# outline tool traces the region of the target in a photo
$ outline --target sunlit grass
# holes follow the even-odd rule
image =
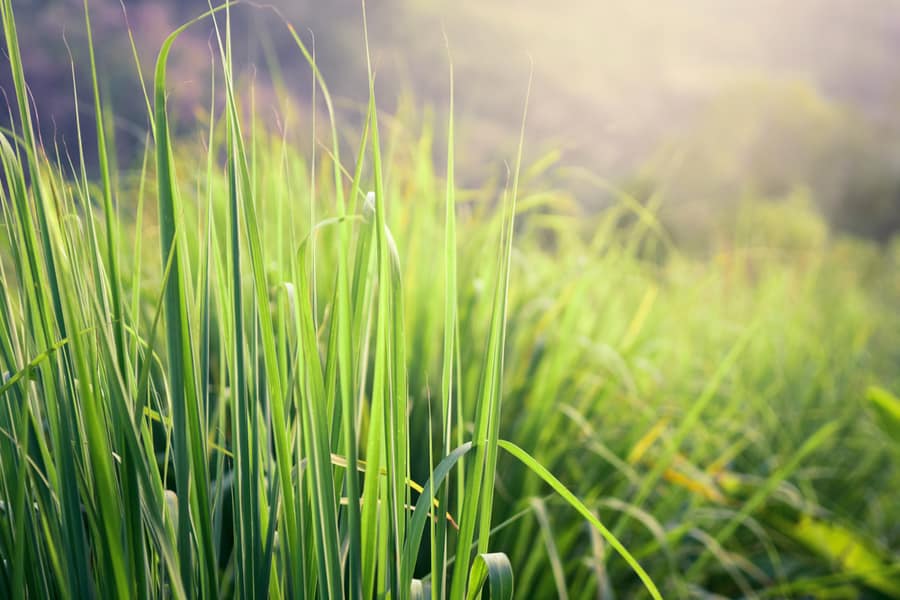
[[[627,197],[603,215],[585,216],[561,194],[532,192],[534,170],[522,169],[526,118],[507,184],[498,197],[456,188],[453,108],[447,127],[447,164],[434,167],[431,123],[416,130],[384,126],[370,68],[367,114],[350,164],[328,91],[308,49],[291,27],[299,59],[310,63],[330,122],[314,160],[298,152],[293,130],[271,134],[250,114],[232,72],[228,5],[198,17],[216,22],[214,85],[224,90],[224,113],[213,102],[196,141],[169,136],[167,54],[187,25],[169,36],[155,64],[145,159],[134,171],[117,169],[102,118],[97,120],[99,184],[35,138],[10,0],[2,0],[4,31],[16,88],[17,130],[1,133],[3,227],[0,298],[0,501],[0,595],[13,598],[302,597],[472,598],[488,587],[493,598],[631,596],[811,594],[833,587],[899,595],[896,526],[896,400],[881,382],[869,356],[884,343],[878,327],[895,327],[896,316],[863,287],[891,276],[889,259],[863,278],[854,261],[827,241],[782,255],[736,245],[709,262],[690,259],[675,250],[649,208]],[[93,111],[105,114],[98,71],[91,65]]]

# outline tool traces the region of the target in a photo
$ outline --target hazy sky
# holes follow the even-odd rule
[[[446,88],[446,61],[440,28],[448,32],[458,79],[458,100],[462,112],[483,116],[490,126],[515,122],[523,94],[530,55],[536,67],[532,111],[536,136],[555,137],[566,145],[598,147],[598,140],[606,140],[611,164],[643,148],[717,94],[750,79],[803,82],[830,100],[846,102],[876,117],[900,111],[900,70],[895,67],[900,50],[900,3],[896,0],[681,0],[632,0],[627,2],[572,0],[460,0],[451,3],[426,0],[409,0],[384,29],[373,36],[385,70],[413,80],[413,86],[438,99]],[[378,13],[378,2],[373,2],[371,12]]]

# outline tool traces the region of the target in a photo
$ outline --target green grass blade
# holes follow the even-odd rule
[[[475,600],[480,597],[485,581],[489,584],[491,598],[497,600],[512,600],[514,588],[514,579],[512,567],[508,557],[502,553],[480,553],[475,558],[469,578],[469,588],[466,596],[467,600]]]
[[[521,448],[506,440],[500,440],[498,443],[500,447],[517,459],[554,489],[560,496],[598,530],[607,542],[628,564],[640,578],[653,598],[661,600],[661,596],[655,584],[646,572],[612,532],[607,529],[579,499],[573,494],[551,473]]]

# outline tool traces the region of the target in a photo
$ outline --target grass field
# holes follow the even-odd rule
[[[134,167],[116,165],[101,76],[89,63],[94,88],[77,92],[97,115],[100,175],[89,178],[77,149],[37,139],[20,58],[30,41],[17,39],[11,0],[0,0],[6,48],[15,82],[16,131],[0,131],[3,179],[0,220],[0,596],[10,598],[315,597],[388,598],[613,598],[900,598],[900,343],[900,246],[879,247],[833,235],[802,199],[780,204],[746,203],[706,257],[691,255],[675,246],[649,205],[619,193],[617,204],[601,213],[586,213],[563,191],[540,188],[542,160],[523,161],[522,140],[504,186],[479,190],[455,188],[453,115],[440,134],[412,114],[379,119],[371,74],[367,118],[362,131],[340,130],[323,80],[315,93],[329,119],[303,120],[284,108],[281,131],[266,128],[250,94],[238,93],[231,67],[227,7],[203,16],[217,22],[218,70],[208,74],[226,102],[209,106],[195,136],[176,140],[168,135],[166,60],[177,31],[162,49],[146,98],[150,124],[143,161]],[[434,164],[434,138],[448,139],[446,164]],[[312,59],[297,36],[297,60]],[[338,140],[354,139],[354,156]]]

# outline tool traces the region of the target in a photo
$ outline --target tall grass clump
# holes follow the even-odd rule
[[[84,157],[40,142],[31,110],[11,0],[0,0],[6,48],[14,83],[14,129],[0,132],[2,234],[0,241],[0,598],[316,597],[325,598],[624,597],[900,597],[898,382],[889,357],[896,355],[896,258],[830,236],[814,215],[760,202],[748,206],[713,257],[698,259],[682,254],[655,217],[656,197],[642,203],[588,173],[559,171],[618,199],[608,211],[587,216],[564,190],[534,191],[553,155],[529,164],[523,160],[525,119],[508,179],[475,191],[456,185],[452,70],[444,163],[436,168],[434,124],[406,106],[391,122],[379,114],[370,58],[365,120],[355,136],[343,129],[313,52],[288,25],[328,122],[325,133],[284,106],[279,130],[267,127],[233,71],[230,4],[215,7],[168,36],[145,88],[149,123],[143,159],[133,170],[116,167],[110,112],[91,50],[89,69],[91,108],[96,126],[98,177],[87,176]],[[200,20],[214,26],[213,97],[195,136],[173,137],[168,111],[167,59],[180,34]],[[312,137],[313,153],[300,151],[304,137]],[[85,0],[85,26],[90,40],[90,6]]]
[[[352,177],[345,172],[332,103],[310,53],[291,28],[299,53],[310,61],[331,120],[328,160],[308,163],[292,152],[285,138],[275,147],[245,119],[232,70],[229,5],[217,6],[199,18],[213,21],[219,60],[213,82],[224,88],[224,113],[210,105],[206,160],[180,162],[168,120],[166,67],[170,49],[190,22],[169,35],[159,54],[153,79],[147,152],[135,188],[115,188],[100,83],[91,46],[90,68],[100,174],[99,189],[76,160],[42,146],[36,138],[11,1],[3,0],[2,14],[17,103],[16,129],[2,133],[4,245],[2,312],[2,507],[0,584],[5,597],[396,597],[474,597],[486,584],[496,597],[512,597],[513,575],[507,555],[491,551],[490,532],[501,413],[502,373],[521,149],[494,228],[497,238],[486,346],[477,392],[463,398],[458,392],[460,346],[451,121],[443,255],[443,363],[438,428],[425,435],[411,433],[406,320],[400,255],[386,215],[396,200],[386,189],[374,80],[370,75],[368,112]],[[584,513],[582,504],[524,451],[508,443],[510,453],[547,480]],[[332,170],[332,181],[317,187],[295,184],[319,170]],[[155,198],[158,227],[142,223],[145,204]],[[620,551],[658,598],[654,583],[621,545]],[[411,462],[424,456],[429,466],[416,484]],[[136,227],[119,218],[124,205],[137,208]],[[468,409],[476,414],[473,432],[461,420]],[[85,24],[90,42],[90,11],[85,1]],[[375,191],[363,193],[363,172]]]

